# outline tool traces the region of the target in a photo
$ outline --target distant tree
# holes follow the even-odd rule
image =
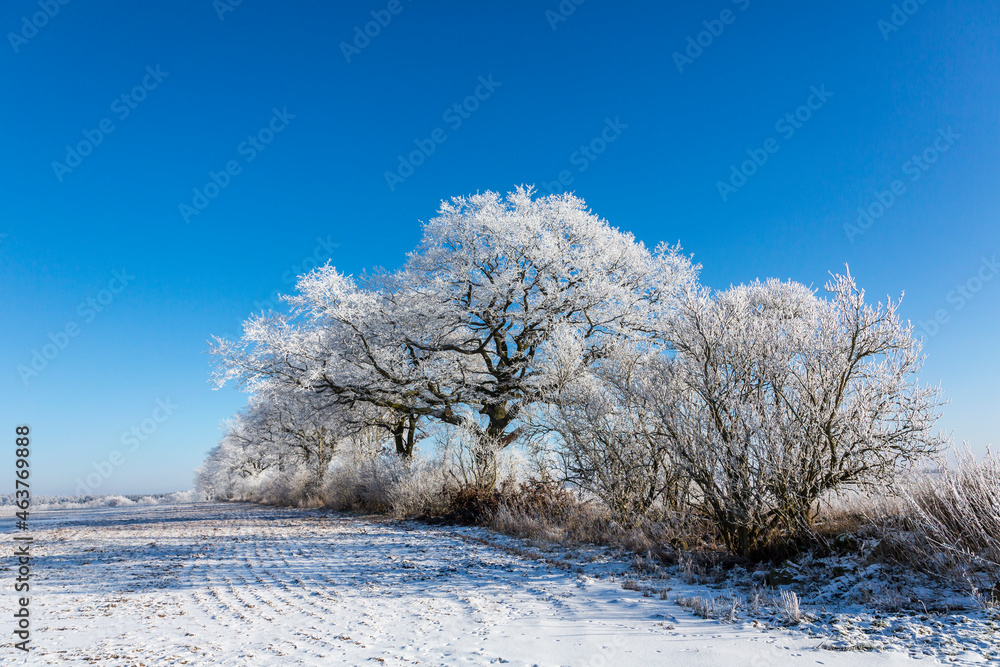
[[[301,390],[289,391],[278,384],[272,391],[255,395],[251,400],[250,407],[261,426],[261,437],[277,451],[292,454],[282,458],[292,458],[309,470],[315,485],[321,481],[335,453],[339,441],[347,436],[351,428],[343,418],[337,406],[325,405],[315,393]]]
[[[245,409],[224,423],[224,433],[218,445],[209,452],[205,462],[196,472],[195,486],[210,498],[231,499],[243,499],[246,490],[245,482],[258,478],[267,471],[281,467],[284,453],[275,447],[268,426],[254,411]]]

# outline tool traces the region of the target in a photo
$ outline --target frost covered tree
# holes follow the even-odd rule
[[[197,487],[204,489],[213,488],[215,495],[247,497],[251,486],[265,478],[268,472],[288,473],[299,472],[305,485],[304,493],[319,487],[341,441],[357,431],[340,413],[339,406],[326,406],[314,392],[292,391],[281,385],[270,383],[260,388],[260,392],[252,396],[247,406],[224,424],[224,434],[219,444],[209,455],[207,463],[198,474]]]
[[[580,368],[592,366],[616,342],[651,335],[682,289],[693,283],[697,269],[674,247],[661,246],[652,251],[587,210],[583,201],[569,194],[532,198],[532,190],[522,188],[503,197],[493,192],[456,198],[442,204],[438,216],[424,225],[422,241],[399,270],[352,278],[327,265],[300,278],[290,314],[268,314],[248,320],[241,341],[216,341],[213,350],[220,362],[218,382],[235,379],[253,391],[262,383],[279,382],[320,393],[362,415],[360,405],[375,408],[381,424],[393,433],[399,454],[409,455],[421,418],[463,427],[478,437],[485,460],[519,436],[517,421],[528,405],[549,399],[551,387],[541,361],[560,340],[575,340]]]
[[[283,458],[291,458],[308,470],[315,484],[321,481],[335,453],[339,441],[348,435],[350,428],[336,406],[326,406],[315,393],[303,391],[289,392],[279,385],[270,391],[256,394],[251,400],[250,409],[262,426],[260,432],[277,452],[292,454]]]
[[[777,532],[800,537],[807,531],[818,500],[823,494],[848,488],[879,489],[901,468],[940,449],[945,439],[933,429],[942,403],[938,389],[919,386],[915,375],[922,363],[919,342],[897,316],[898,301],[869,306],[850,274],[834,276],[826,286],[830,299],[821,299],[803,285],[772,280],[740,286],[712,295],[693,290],[666,332],[677,354],[663,365],[664,382],[675,382],[683,389],[666,395],[660,406],[660,418],[674,448],[673,456],[696,486],[706,513],[714,520],[728,546],[737,553],[752,554],[766,547]]]
[[[234,378],[253,395],[274,392],[313,394],[314,400],[332,408],[343,426],[361,429],[368,427],[381,429],[392,435],[398,455],[409,457],[412,453],[420,415],[415,411],[418,377],[411,359],[404,358],[397,340],[385,337],[392,327],[379,317],[384,310],[376,303],[385,299],[384,289],[376,286],[377,279],[364,278],[370,289],[362,288],[351,278],[326,267],[317,271],[330,281],[320,287],[317,272],[300,278],[299,284],[304,290],[321,289],[325,295],[315,294],[319,302],[307,303],[302,296],[289,298],[296,305],[291,313],[266,313],[252,317],[244,323],[244,336],[238,341],[216,339],[211,349],[219,361],[215,377],[219,386]]]
[[[677,390],[673,384],[664,384],[660,369],[661,349],[647,345],[624,344],[610,353],[585,374],[569,374],[566,382],[560,385],[556,398],[540,420],[559,435],[558,453],[562,458],[567,480],[593,493],[601,499],[619,524],[629,526],[643,519],[657,502],[671,509],[677,509],[685,499],[686,481],[671,456],[671,445],[658,419],[664,393]]]
[[[224,433],[218,445],[209,452],[205,462],[196,472],[195,487],[209,498],[244,499],[250,495],[248,486],[268,471],[282,467],[283,452],[275,448],[268,423],[250,409],[244,409],[223,423]]]

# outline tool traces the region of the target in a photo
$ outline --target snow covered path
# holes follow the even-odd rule
[[[537,559],[524,543],[481,530],[370,520],[318,510],[277,509],[246,504],[196,504],[40,511],[32,515],[35,538],[32,595],[34,649],[27,659],[10,645],[13,573],[9,556],[0,561],[5,644],[0,649],[0,664],[205,665],[483,665],[487,664],[542,665],[895,665],[912,661],[899,653],[841,653],[813,649],[818,640],[780,629],[765,630],[699,619],[669,601],[621,589],[620,583],[588,576],[559,561],[559,551]],[[589,574],[622,569],[596,561],[585,568]],[[3,518],[4,543],[10,545],[11,522]]]

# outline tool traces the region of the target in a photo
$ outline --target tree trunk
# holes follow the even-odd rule
[[[478,484],[488,490],[492,490],[497,481],[497,472],[496,458],[498,453],[517,439],[521,432],[520,427],[507,434],[507,429],[514,420],[514,414],[508,411],[505,404],[486,404],[480,409],[480,413],[488,417],[489,422],[485,431],[480,431],[480,436],[475,453]]]
[[[403,458],[408,459],[412,457],[414,444],[417,419],[416,415],[411,414],[404,417],[397,422],[392,430],[397,454]]]

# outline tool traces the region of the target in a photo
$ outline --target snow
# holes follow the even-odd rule
[[[135,505],[148,505],[193,502],[202,496],[192,488],[191,490],[161,494],[125,496],[121,495],[51,496],[32,496],[31,505],[31,510],[56,509],[69,509],[107,507]],[[0,511],[6,506],[13,506],[19,500],[14,493],[0,495]]]
[[[631,561],[600,548],[573,549],[536,545],[480,529],[394,521],[309,509],[285,509],[233,503],[188,503],[33,511],[32,653],[26,659],[8,643],[0,647],[0,662],[12,664],[219,665],[362,665],[656,665],[900,665],[915,662],[904,646],[868,652],[817,650],[824,638],[747,619],[732,623],[700,618],[675,603],[676,596],[706,595],[706,587],[673,578],[650,583],[671,588],[665,599],[622,588],[622,576],[637,576]],[[0,581],[11,582],[11,558],[0,562]],[[5,582],[5,609],[15,595]],[[916,654],[922,664],[934,664],[938,658]],[[957,654],[957,659],[977,660],[975,652]],[[13,522],[4,517],[2,530],[10,534]]]

